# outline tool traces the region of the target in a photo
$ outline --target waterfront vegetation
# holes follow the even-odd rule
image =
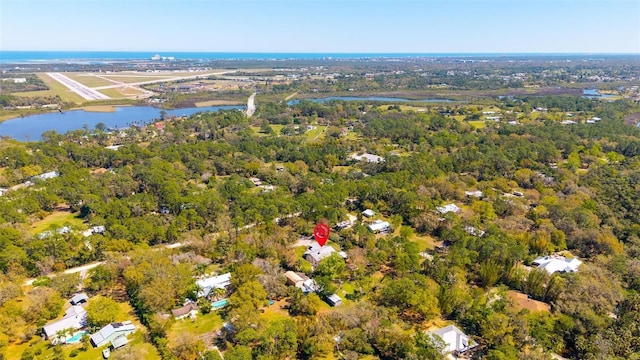
[[[163,121],[161,126],[134,127],[119,131],[85,128],[63,134],[48,130],[36,143],[0,141],[0,187],[10,189],[0,197],[0,354],[6,358],[97,358],[101,351],[86,344],[51,346],[41,336],[42,325],[62,314],[62,306],[80,283],[91,298],[85,306],[100,323],[130,319],[139,326],[126,349],[112,352],[113,358],[218,359],[216,347],[229,359],[437,359],[443,356],[426,331],[454,324],[479,344],[472,356],[487,359],[549,359],[552,354],[581,359],[633,359],[640,351],[636,340],[640,335],[640,129],[624,122],[640,113],[640,106],[628,95],[614,102],[582,98],[582,94],[536,94],[526,91],[506,97],[479,97],[466,102],[406,104],[372,101],[300,102],[291,106],[283,99],[295,92],[322,98],[355,86],[387,90],[394,86],[427,87],[433,82],[400,74],[392,78],[318,80],[313,78],[286,85],[267,85],[257,97],[257,111],[251,119],[234,109]],[[322,220],[332,225],[348,220],[353,221],[349,228],[332,231],[327,245],[346,252],[347,260],[333,254],[314,267],[302,257],[314,225]],[[213,311],[197,294],[196,277],[231,272],[229,287],[227,307]],[[557,253],[584,261],[576,273],[549,273],[531,266],[534,258]],[[468,77],[467,83],[437,67],[431,71],[457,87],[473,87],[477,93],[506,86]],[[284,271],[301,272],[318,282],[319,292],[306,295],[285,282]],[[169,314],[190,298],[201,306],[195,319],[174,320]],[[389,221],[390,231],[374,235],[366,226],[374,220]],[[96,262],[101,262],[82,276],[61,271]],[[342,298],[343,305],[332,308],[323,300],[333,292]],[[356,161],[352,156],[366,153],[381,156],[379,161]],[[437,207],[456,203],[459,211],[441,214]],[[40,181],[33,176],[55,170],[57,177]],[[92,226],[105,226],[105,233],[81,234]],[[509,300],[520,293],[537,303]],[[193,101],[190,95],[174,96],[176,102]],[[376,213],[370,219],[361,214],[368,208]],[[66,225],[73,231],[56,232]]]

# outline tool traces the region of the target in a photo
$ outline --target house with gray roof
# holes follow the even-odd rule
[[[125,321],[123,322],[115,322],[108,325],[104,327],[99,331],[90,336],[90,340],[93,346],[97,348],[107,344],[118,338],[122,336],[126,336],[136,331],[135,327],[131,321]]]

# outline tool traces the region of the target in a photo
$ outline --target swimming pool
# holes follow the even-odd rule
[[[214,310],[216,310],[225,307],[227,304],[227,299],[223,299],[212,303],[212,306]]]
[[[79,331],[81,332],[77,332],[71,337],[66,339],[66,343],[69,344],[76,343],[80,341],[85,334],[87,334],[87,332],[85,331]]]

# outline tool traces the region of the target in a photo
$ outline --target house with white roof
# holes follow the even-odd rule
[[[358,161],[363,161],[371,163],[380,163],[385,161],[385,158],[383,157],[367,153],[365,153],[361,155],[353,154],[349,156],[350,159]]]
[[[75,294],[70,300],[71,305],[78,305],[82,303],[86,303],[88,300],[89,299],[86,293],[77,293],[79,294]]]
[[[102,328],[101,330],[90,336],[90,340],[93,346],[97,348],[112,342],[118,338],[122,336],[126,337],[128,335],[136,331],[135,327],[131,321],[127,321],[123,322],[115,322],[108,325]]]
[[[482,191],[476,190],[474,191],[465,191],[465,196],[469,197],[482,198],[484,195]]]
[[[370,209],[367,209],[362,212],[363,217],[364,216],[367,217],[371,217],[375,216],[375,212],[374,211]]]
[[[227,273],[218,276],[208,277],[196,280],[196,284],[200,290],[199,289],[198,296],[201,297],[208,297],[211,291],[215,289],[227,289],[230,285],[231,273]]]
[[[450,354],[457,355],[465,352],[477,346],[478,344],[470,338],[454,325],[449,325],[449,326],[429,332],[428,334],[438,345],[442,346],[442,354]]]
[[[472,226],[465,226],[464,229],[468,234],[479,237],[483,237],[485,235],[485,231],[478,229]]]
[[[539,257],[534,260],[532,264],[537,267],[546,270],[550,274],[557,272],[563,273],[568,272],[577,272],[578,268],[583,262],[577,258],[568,259],[562,256],[552,255],[548,256]]]
[[[43,332],[46,338],[56,343],[66,338],[66,334],[58,333],[69,329],[78,330],[83,328],[87,325],[86,321],[87,315],[85,310],[82,306],[74,305],[67,309],[62,319],[51,322],[43,327]]]
[[[436,208],[437,211],[444,215],[445,214],[451,212],[456,213],[460,211],[460,209],[457,205],[453,204],[448,204],[443,206],[437,207]]]
[[[390,230],[390,223],[385,221],[379,220],[377,220],[372,223],[369,223],[367,226],[368,229],[374,233],[387,232]]]
[[[58,177],[59,174],[57,172],[53,171],[51,172],[49,172],[38,175],[33,177],[32,180],[42,180],[51,179],[57,177]]]

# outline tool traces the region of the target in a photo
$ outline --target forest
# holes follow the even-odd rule
[[[141,335],[123,349],[113,351],[110,358],[225,359],[444,359],[442,344],[428,333],[453,324],[477,344],[466,356],[479,359],[551,359],[552,354],[571,359],[640,359],[640,128],[625,125],[624,118],[640,111],[638,104],[624,99],[610,102],[571,96],[517,96],[494,99],[491,106],[511,120],[474,126],[485,108],[468,104],[433,104],[423,111],[362,101],[302,102],[294,104],[257,100],[258,110],[253,119],[236,110],[200,113],[187,118],[162,121],[163,126],[147,126],[112,132],[105,129],[81,129],[64,134],[48,131],[40,142],[23,143],[2,139],[0,149],[0,358],[32,359],[95,358],[87,335],[76,345],[52,345],[43,337],[42,326],[62,315],[67,300],[80,289],[89,295],[87,330],[91,334],[109,323],[135,317]],[[328,245],[337,251],[315,264],[302,257],[316,223],[336,224],[347,221],[351,226],[330,232]],[[200,294],[199,280],[205,275],[231,273],[230,285],[215,297],[228,300],[223,308],[215,309]],[[577,271],[552,271],[536,268],[534,261],[551,254],[582,261]],[[284,273],[290,271],[314,280],[318,288],[308,294],[288,283]],[[190,299],[200,307],[196,319],[175,320],[169,314]],[[368,226],[376,219],[390,223],[388,231],[375,234]],[[533,311],[514,299],[515,293],[545,309]],[[325,302],[332,293],[342,298],[342,305],[333,307]],[[382,158],[378,161],[355,160],[353,155],[372,154]],[[568,125],[555,115],[569,112],[577,122]],[[84,273],[63,271],[88,264],[95,264]],[[362,214],[367,208],[375,214],[372,218]],[[441,210],[454,203],[456,211]],[[123,309],[133,314],[121,319]],[[100,226],[105,231],[85,232]],[[38,175],[55,171],[51,178]]]

